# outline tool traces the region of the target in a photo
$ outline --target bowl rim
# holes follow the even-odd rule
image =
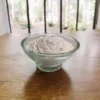
[[[25,48],[24,43],[27,39],[35,36],[44,35],[51,34],[49,33],[44,34],[46,33],[40,33],[38,34],[32,34],[26,37],[21,41],[21,45],[24,50],[31,53],[39,55],[43,55],[47,56],[45,55],[50,56],[51,55],[52,56],[56,56],[69,55],[73,53],[78,49],[80,48],[80,44],[76,39],[72,37],[67,35],[57,34],[55,34],[61,36],[66,37],[73,40],[77,43],[77,46],[70,51],[69,52],[59,53],[53,53],[55,54],[47,53],[42,53],[38,52],[30,51]]]

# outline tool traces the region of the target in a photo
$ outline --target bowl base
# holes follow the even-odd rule
[[[61,65],[54,67],[49,67],[37,66],[38,69],[44,72],[49,72],[47,73],[51,72],[54,72],[60,69],[61,67]]]

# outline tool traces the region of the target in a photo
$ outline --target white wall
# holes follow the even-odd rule
[[[10,33],[9,25],[7,11],[6,4],[6,0],[0,0],[0,35],[8,33]]]
[[[100,29],[100,3],[99,5],[99,9],[97,22],[96,29]]]
[[[0,34],[4,33],[3,22],[2,9],[2,7],[1,0],[0,1]]]
[[[100,1],[98,1],[99,7],[98,15],[97,20],[97,22],[96,29],[100,29]]]

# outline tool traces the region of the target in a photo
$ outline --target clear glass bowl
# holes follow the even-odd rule
[[[38,35],[34,34],[36,35],[31,35],[22,40],[21,45],[24,51],[30,58],[36,62],[38,69],[42,70],[40,71],[48,72],[52,72],[56,71],[61,68],[61,64],[70,58],[76,51],[80,46],[79,42],[75,39],[71,37],[63,35],[58,34],[56,34],[72,44],[74,48],[72,49],[74,50],[65,53],[53,54],[39,53],[27,50],[26,47],[30,41],[44,36],[47,34],[40,34]]]

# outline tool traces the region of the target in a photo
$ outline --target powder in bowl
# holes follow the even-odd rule
[[[60,53],[65,53],[70,51],[73,50],[73,45],[72,44],[61,37],[57,35],[53,34],[48,34],[43,37],[41,37],[37,39],[35,39],[29,42],[29,44],[27,46],[27,50],[41,53],[47,53],[51,54]]]

